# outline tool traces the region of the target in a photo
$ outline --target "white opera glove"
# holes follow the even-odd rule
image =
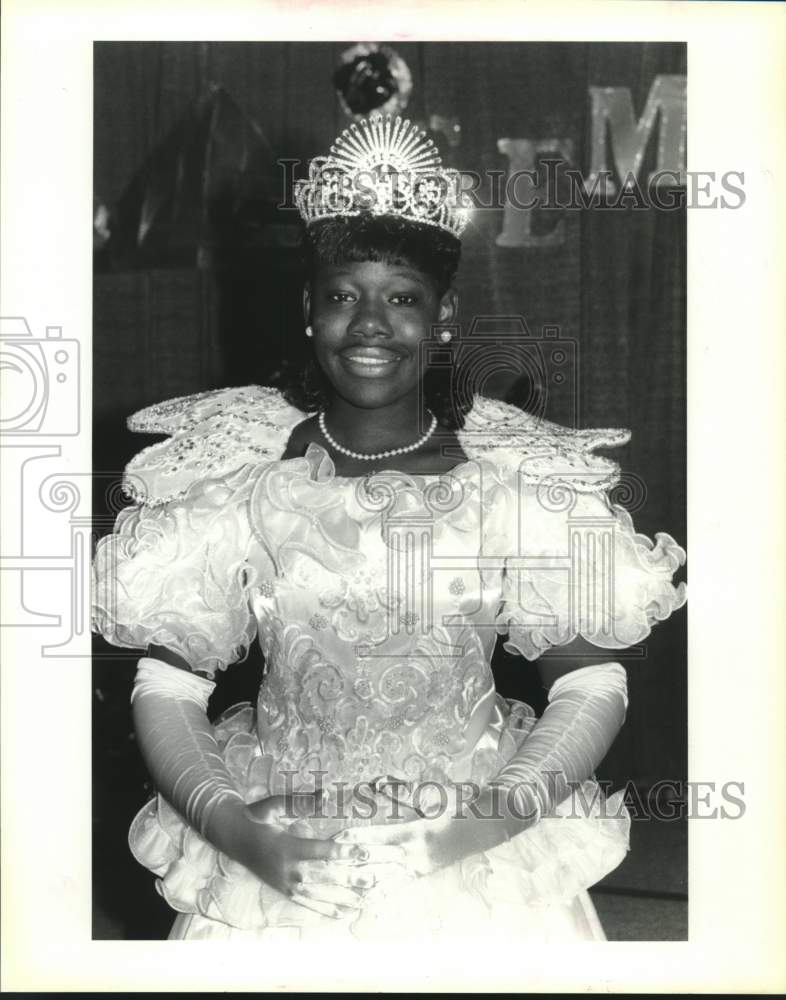
[[[590,777],[607,753],[624,722],[628,703],[626,671],[619,663],[611,662],[577,669],[558,678],[549,690],[547,707],[530,734],[516,753],[492,781],[492,785],[505,791],[500,797],[510,836],[535,823],[566,798],[574,787]]]
[[[361,907],[364,894],[374,886],[378,871],[386,871],[399,855],[381,848],[368,851],[326,840],[300,837],[287,832],[295,817],[315,815],[315,803],[322,791],[273,796],[247,804],[233,783],[205,711],[215,683],[151,657],[140,659],[132,695],[137,736],[145,761],[161,794],[215,848],[246,867],[260,879],[298,903],[321,914],[338,918]]]
[[[139,661],[131,698],[138,738],[149,770],[162,793],[193,827],[206,837],[213,813],[220,803],[230,800],[243,804],[243,798],[235,788],[221,754],[206,712],[208,701],[215,686],[214,682],[150,657],[144,657]]]

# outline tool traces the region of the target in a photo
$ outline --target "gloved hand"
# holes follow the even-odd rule
[[[416,809],[406,801],[410,794],[402,795],[401,782],[386,783],[384,779],[379,782],[376,800],[380,822],[370,826],[349,828],[333,837],[340,844],[354,844],[367,850],[386,848],[399,850],[399,865],[390,867],[390,877],[399,878],[401,863],[411,875],[422,876],[459,861],[469,855],[493,848],[508,838],[504,815],[494,801],[491,788],[479,789],[470,783],[458,783],[441,786],[439,794],[435,794],[433,783],[429,782],[430,802],[427,806],[416,783],[411,790],[412,801],[419,803]],[[393,808],[385,799],[395,801]],[[380,871],[380,879],[387,874]]]
[[[402,853],[392,845],[364,846],[296,835],[291,830],[299,818],[314,816],[321,791],[273,796],[248,804],[236,813],[228,810],[221,820],[223,829],[219,836],[226,853],[238,860],[265,882],[299,903],[324,915],[338,918],[361,908],[366,894],[381,879],[394,877],[401,871]]]
[[[516,754],[489,784],[473,797],[467,785],[448,786],[444,803],[431,817],[415,818],[414,811],[398,810],[406,820],[345,830],[335,838],[338,842],[362,845],[370,850],[372,846],[398,847],[403,851],[406,865],[415,875],[425,875],[480,851],[488,850],[526,830],[570,794],[572,782],[579,783],[590,777],[607,752],[624,721],[627,704],[627,682],[624,668],[616,662],[580,668],[562,676],[552,685],[546,710]]]
[[[215,683],[148,656],[139,661],[132,697],[136,733],[143,757],[159,791],[188,822],[217,849],[245,866],[262,880],[303,905],[325,915],[339,917],[361,905],[363,894],[401,853],[385,847],[363,849],[329,840],[299,838],[286,830],[295,817],[306,815],[315,808],[315,793],[272,797],[247,805],[234,786],[205,711]]]

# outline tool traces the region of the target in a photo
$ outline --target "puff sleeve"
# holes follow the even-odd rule
[[[242,656],[256,635],[256,622],[249,604],[248,594],[259,569],[248,560],[252,540],[246,513],[244,481],[236,475],[228,478],[196,481],[182,498],[158,505],[139,503],[120,512],[113,533],[99,540],[93,564],[92,628],[115,646],[145,649],[151,643],[169,648],[187,660],[192,668],[212,676]]]
[[[579,636],[604,649],[622,649],[636,644],[649,636],[653,624],[668,617],[687,600],[685,583],[673,584],[674,573],[686,562],[686,553],[669,533],[657,532],[654,540],[636,531],[629,511],[611,501],[605,490],[579,490],[563,484],[545,490],[511,477],[496,509],[496,545],[505,553],[501,605],[497,620],[497,632],[509,636],[504,647],[533,661],[550,647],[567,644]]]

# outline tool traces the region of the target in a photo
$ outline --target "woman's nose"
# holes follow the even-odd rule
[[[383,311],[372,306],[365,306],[355,312],[349,327],[349,332],[354,335],[366,337],[392,337],[392,332]]]

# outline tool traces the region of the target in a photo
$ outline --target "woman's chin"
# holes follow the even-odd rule
[[[332,384],[337,395],[352,405],[364,409],[378,409],[394,403],[407,393],[408,388],[400,385],[398,380],[378,377],[374,378],[343,378]]]

